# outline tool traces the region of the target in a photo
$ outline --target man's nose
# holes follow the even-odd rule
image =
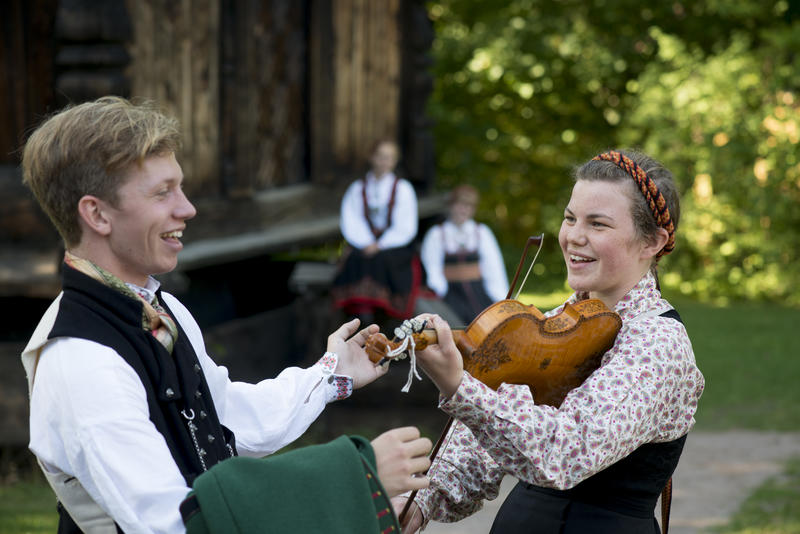
[[[187,220],[192,218],[196,215],[197,211],[193,204],[189,200],[185,194],[181,189],[180,193],[181,197],[179,205],[176,210],[176,217],[183,220]]]

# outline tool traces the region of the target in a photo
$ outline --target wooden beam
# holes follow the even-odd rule
[[[187,244],[179,255],[178,269],[183,271],[250,258],[300,247],[335,241],[341,239],[339,224],[339,213],[335,212],[307,219],[290,221],[274,224],[260,231],[247,232],[227,237],[199,240]],[[438,218],[446,212],[447,194],[438,193],[418,199],[419,219]],[[189,232],[191,232],[191,222],[189,222]]]

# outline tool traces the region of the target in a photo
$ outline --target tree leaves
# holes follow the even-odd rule
[[[527,236],[543,231],[555,237],[572,183],[571,167],[612,146],[641,147],[672,169],[683,192],[683,215],[676,251],[663,260],[664,284],[684,293],[718,301],[733,298],[766,298],[800,304],[800,267],[797,232],[800,227],[800,163],[797,149],[800,132],[800,74],[798,14],[787,1],[727,0],[643,4],[637,0],[514,0],[499,4],[477,0],[444,0],[428,4],[438,34],[434,45],[436,86],[429,112],[436,121],[439,181],[445,187],[469,181],[483,193],[478,218],[492,225],[512,264]],[[563,268],[554,238],[546,241],[545,280],[562,284]]]

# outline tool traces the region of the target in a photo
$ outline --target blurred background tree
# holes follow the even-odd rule
[[[800,305],[800,163],[797,149],[800,138],[800,3],[796,0],[724,0],[653,2],[634,0],[515,0],[497,3],[480,0],[442,0],[428,3],[436,30],[434,71],[437,82],[429,110],[436,123],[438,180],[443,189],[465,181],[478,187],[483,195],[478,218],[493,226],[512,269],[527,235],[546,232],[546,253],[536,266],[536,291],[561,287],[565,272],[555,240],[571,187],[571,168],[599,152],[614,147],[638,147],[659,159],[675,173],[682,192],[682,214],[677,251],[663,260],[662,282],[669,290],[715,302],[741,298],[765,299]]]

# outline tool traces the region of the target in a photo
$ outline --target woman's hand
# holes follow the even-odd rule
[[[403,522],[400,524],[402,534],[413,534],[417,532],[422,525],[424,518],[416,503],[417,502],[412,502],[403,518]],[[395,514],[398,518],[398,519],[408,500],[407,496],[398,495],[400,496],[392,498],[391,501]]]
[[[415,427],[403,427],[390,430],[380,435],[371,442],[375,456],[378,476],[390,499],[404,492],[426,488],[429,484],[429,479],[424,474],[430,466],[428,455],[432,446],[431,441],[427,438],[420,437],[420,431]]]
[[[349,376],[353,378],[353,388],[357,389],[373,381],[388,372],[388,365],[377,366],[371,361],[363,348],[368,337],[379,331],[379,327],[374,324],[368,326],[354,335],[360,323],[359,319],[354,319],[343,325],[328,337],[327,351],[336,353],[338,357],[338,362],[335,373]]]
[[[429,345],[426,349],[416,352],[417,360],[424,371],[435,384],[443,396],[449,398],[456,392],[463,378],[463,359],[455,344],[452,332],[447,322],[437,315],[431,314],[422,314],[418,318],[424,320],[436,330],[438,340],[436,344]]]

